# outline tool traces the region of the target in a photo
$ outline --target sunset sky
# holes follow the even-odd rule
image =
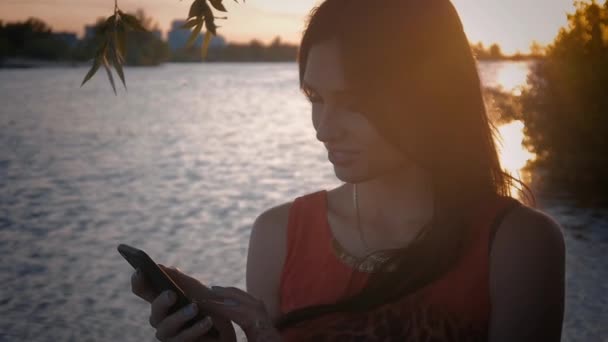
[[[496,42],[502,46],[503,52],[510,54],[520,50],[526,53],[532,40],[536,40],[543,44],[551,42],[557,33],[559,28],[566,23],[566,13],[573,11],[572,0],[452,0],[458,10],[470,41],[474,42],[481,41],[485,44]],[[255,38],[267,43],[278,35],[285,41],[297,43],[301,34],[305,17],[309,11],[319,0],[249,0],[245,3],[238,4],[231,0],[223,0],[228,10],[228,20],[217,21],[221,27],[218,33],[226,37],[229,41],[244,42]],[[84,25],[93,23],[99,17],[111,15],[115,2],[111,0],[0,0],[0,20],[7,22],[20,21],[32,16],[39,18],[49,24],[57,31],[72,31],[82,36]],[[184,19],[193,0],[118,0],[119,7],[124,11],[134,11],[138,8],[143,8],[149,16],[153,17],[165,35],[172,20],[177,18]]]

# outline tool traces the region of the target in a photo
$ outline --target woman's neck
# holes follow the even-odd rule
[[[412,166],[407,169],[385,175],[378,178],[357,184],[357,197],[362,229],[367,232],[393,231],[402,232],[406,227],[419,228],[431,218],[433,213],[433,197],[432,184],[427,174],[420,167]],[[354,189],[353,185],[349,184],[351,193]]]

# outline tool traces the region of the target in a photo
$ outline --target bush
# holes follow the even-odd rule
[[[537,154],[537,160],[532,166],[546,171],[547,176],[542,183],[550,188],[564,190],[578,199],[587,202],[607,204],[608,198],[608,119],[608,0],[601,6],[594,1],[576,1],[575,13],[568,15],[568,26],[561,29],[553,44],[548,47],[545,59],[536,64],[528,80],[530,88],[524,91],[521,98],[522,112],[526,133],[525,143],[529,149]]]

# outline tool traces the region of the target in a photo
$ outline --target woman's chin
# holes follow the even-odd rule
[[[351,167],[342,167],[335,165],[334,166],[334,172],[337,178],[343,182],[348,183],[354,183],[359,182],[364,178],[355,168]]]

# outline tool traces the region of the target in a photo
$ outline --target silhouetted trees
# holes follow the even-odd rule
[[[531,43],[530,48],[530,56],[535,57],[541,57],[545,55],[546,51],[546,47],[542,45],[538,42],[535,40]]]
[[[530,47],[530,54],[524,54],[519,51],[512,55],[505,55],[502,50],[500,46],[496,43],[491,44],[487,49],[482,42],[479,42],[470,46],[477,60],[515,60],[538,59],[544,56],[545,47],[536,41],[533,41]]]
[[[547,185],[566,190],[581,199],[590,201],[608,203],[608,125],[608,0],[602,6],[593,1],[576,2],[576,11],[568,16],[568,26],[561,29],[553,44],[548,47],[545,59],[537,64],[529,78],[530,88],[524,92],[521,98],[522,104],[521,118],[525,124],[527,137],[525,144],[536,153],[538,158],[534,165],[539,166],[548,171]]]
[[[51,60],[72,60],[82,62],[91,60],[102,43],[102,39],[99,35],[95,37],[87,36],[85,40],[79,42],[72,47],[53,33],[48,25],[39,19],[32,18],[24,22],[4,24],[0,21],[0,59],[7,57],[20,57]],[[159,26],[140,9],[134,15],[148,32],[128,31],[127,38],[126,65],[155,65],[170,60],[176,62],[202,62],[200,48],[194,47],[179,49],[171,53],[167,43],[161,40]],[[297,45],[284,43],[277,36],[270,44],[266,45],[255,39],[246,44],[238,43],[230,43],[221,47],[211,47],[207,57],[207,61],[233,61],[237,62],[258,61],[272,62],[276,61],[287,62],[296,60],[297,50]],[[522,59],[541,56],[544,48],[535,41],[531,46],[531,56],[521,55],[505,56],[498,44],[492,44],[487,48],[480,42],[470,46],[478,60]],[[100,33],[106,20],[100,17],[94,25],[94,31]]]
[[[269,44],[264,46],[260,41],[254,40],[247,44],[228,44],[220,49],[210,50],[207,59],[209,61],[223,61],[246,62],[254,62],[258,61],[271,62],[291,62],[296,60],[298,47],[297,45],[282,43],[278,36]]]
[[[507,58],[503,54],[499,45],[497,44],[492,44],[487,50],[482,42],[478,42],[478,43],[471,46],[472,50],[474,54],[478,60],[493,59],[503,59]]]
[[[296,59],[298,46],[293,44],[283,43],[278,36],[271,43],[266,45],[258,40],[253,40],[248,43],[229,43],[220,47],[210,47],[205,61],[212,62],[294,62]],[[188,49],[182,49],[174,52],[171,57],[171,61],[182,62],[199,62],[203,60],[200,52],[200,48],[192,47]]]
[[[36,58],[50,60],[56,60],[65,59],[70,57],[70,47],[66,42],[53,35],[51,29],[47,24],[40,20],[35,18],[31,18],[24,22],[2,24],[4,23],[0,22],[0,59],[11,57],[19,57]]]
[[[77,42],[73,46],[58,38],[47,24],[38,19],[33,18],[23,22],[5,24],[0,21],[0,60],[7,57],[18,57],[47,60],[69,60],[84,62],[92,59],[103,40],[102,33],[106,18],[99,18],[92,28],[94,33]],[[200,48],[194,47],[181,49],[171,54],[167,43],[161,39],[159,27],[140,10],[134,15],[148,32],[143,32],[130,30],[126,32],[126,65],[156,65],[170,60],[178,62],[201,62],[202,58]],[[230,43],[222,47],[210,48],[207,58],[208,61],[254,62],[258,61],[271,62],[292,62],[296,60],[298,46],[282,42],[277,36],[270,44],[264,44],[256,39],[246,44]]]
[[[102,38],[97,34],[77,42],[72,46],[58,35],[53,33],[50,27],[43,21],[35,18],[31,18],[24,22],[10,23],[5,24],[0,21],[0,60],[16,57],[55,61],[87,61],[94,57]],[[156,65],[169,60],[169,52],[168,45],[160,38],[160,31],[157,24],[153,24],[153,20],[147,17],[142,10],[138,10],[135,15],[148,32],[127,31],[127,38],[126,64],[133,65]],[[94,26],[94,32],[100,33],[106,20],[101,17]]]

